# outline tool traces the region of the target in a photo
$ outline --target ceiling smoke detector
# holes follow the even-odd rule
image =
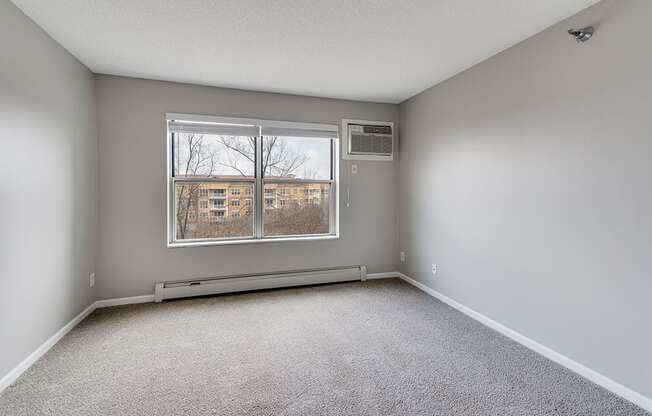
[[[587,41],[593,36],[594,32],[594,28],[591,26],[576,30],[572,29],[568,30],[568,33],[575,38],[577,42],[585,42]]]

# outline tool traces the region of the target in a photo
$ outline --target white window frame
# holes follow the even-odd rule
[[[330,240],[339,238],[339,164],[340,155],[339,150],[340,142],[339,127],[337,123],[331,124],[293,122],[257,119],[228,117],[174,113],[166,113],[165,118],[166,127],[167,193],[167,224],[166,231],[168,248],[191,247],[271,242],[308,241]],[[179,121],[195,123],[210,123],[222,125],[255,126],[259,129],[256,138],[256,156],[255,177],[252,197],[254,205],[254,237],[195,239],[176,240],[175,193],[175,182],[189,181],[186,179],[177,179],[173,177],[172,144],[173,135],[168,128],[170,121]],[[272,131],[294,130],[317,131],[325,131],[333,134],[331,145],[331,180],[309,180],[292,182],[321,183],[330,183],[329,208],[329,234],[288,235],[280,236],[264,236],[263,224],[265,207],[264,184],[262,171],[262,147],[263,133],[266,129]],[[236,179],[219,182],[239,181]],[[266,183],[278,182],[270,180]],[[244,181],[248,183],[253,183],[249,180]],[[211,181],[201,179],[197,181]]]

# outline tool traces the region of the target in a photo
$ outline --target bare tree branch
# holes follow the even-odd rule
[[[245,140],[224,136],[215,136],[189,133],[176,135],[174,144],[175,156],[175,175],[179,177],[211,177],[220,173],[219,166],[228,168],[241,176],[252,176],[256,159],[256,137],[249,137]],[[202,184],[198,183],[177,183],[176,195],[176,209],[177,235],[179,239],[221,236],[235,236],[246,235],[251,226],[251,211],[246,211],[243,217],[230,217],[226,222],[204,223],[198,222]],[[295,198],[291,205],[265,213],[270,225],[298,233],[313,232],[322,232],[328,225],[327,214],[323,207],[313,205],[302,195]],[[295,152],[287,141],[275,136],[264,137],[261,163],[264,173],[269,176],[292,177],[299,175],[298,170],[310,160],[309,156]],[[317,175],[305,169],[304,175]]]

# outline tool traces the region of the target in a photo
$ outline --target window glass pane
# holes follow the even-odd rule
[[[255,169],[255,137],[233,136],[224,136],[207,134],[187,133],[174,133],[173,138],[173,158],[174,176],[178,178],[189,177],[246,177],[253,178]]]
[[[247,182],[227,182],[223,183],[211,182],[176,182],[175,187],[175,201],[176,235],[177,240],[246,237],[254,237],[254,210],[253,183]]]
[[[330,184],[316,183],[265,183],[263,200],[264,206],[264,234],[268,236],[314,234],[329,234],[329,212]]]
[[[331,180],[331,139],[305,138],[297,137],[263,136],[263,170],[265,177],[269,179],[280,178]]]

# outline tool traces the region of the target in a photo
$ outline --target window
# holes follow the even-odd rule
[[[217,238],[245,238],[254,236],[254,224],[253,215],[225,219],[227,187],[234,186],[254,188],[254,163],[243,157],[238,158],[230,149],[235,149],[249,145],[251,137],[239,135],[220,135],[209,132],[204,133],[190,130],[171,133],[171,167],[173,190],[169,193],[174,196],[174,230],[175,241],[212,239]],[[195,212],[197,208],[210,208],[210,221],[203,221]],[[196,201],[203,196],[207,196],[207,200]]]
[[[266,207],[263,216],[265,235],[284,235],[325,234],[329,232],[330,224],[331,205],[328,197],[318,203],[295,196],[290,192],[290,188],[301,189],[305,195],[324,190],[330,194],[333,174],[332,169],[331,140],[315,139],[297,136],[263,136],[263,153],[272,155],[269,162],[265,161],[263,178]],[[283,199],[277,202],[276,197],[282,195]],[[279,159],[286,163],[276,163]]]
[[[224,218],[225,214],[225,211],[211,211],[211,219],[215,221],[220,221]]]
[[[325,125],[168,114],[169,162],[169,194],[168,246],[184,245],[221,244],[231,242],[304,238],[336,238],[338,234],[337,201],[337,126]]]

